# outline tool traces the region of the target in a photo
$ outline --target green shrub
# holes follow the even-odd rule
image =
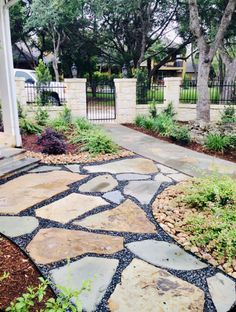
[[[34,118],[36,121],[38,125],[42,126],[46,126],[49,118],[49,114],[47,110],[45,108],[39,107],[38,107],[35,114],[35,118]]]
[[[157,118],[153,119],[153,122],[152,129],[163,136],[169,136],[171,132],[173,127],[174,127],[174,122],[171,116],[168,115],[164,113],[162,113],[158,115]]]
[[[152,118],[147,116],[140,115],[136,117],[135,122],[136,125],[143,128],[148,130],[152,130],[153,128],[153,124],[154,126],[155,119]]]
[[[223,112],[221,116],[221,122],[224,123],[236,123],[236,111],[234,107],[235,106],[229,106],[225,107]]]
[[[174,126],[171,130],[170,134],[170,138],[174,141],[175,141],[183,145],[186,145],[190,143],[191,141],[191,139],[188,128],[186,127],[178,126]]]
[[[157,112],[156,103],[154,99],[149,105],[149,113],[151,118],[156,118],[157,116]]]
[[[74,124],[77,130],[80,131],[87,130],[91,130],[94,126],[85,118],[77,118],[74,122]]]
[[[19,120],[19,124],[21,133],[26,134],[40,134],[42,131],[42,127],[38,125],[32,121],[27,119],[27,117],[23,118],[20,118]]]
[[[170,103],[172,102],[168,103],[167,107],[163,110],[163,113],[172,118],[174,117],[176,113],[175,114],[174,108],[172,103]]]
[[[39,60],[39,64],[38,65],[35,69],[36,74],[37,78],[39,84],[45,84],[51,81],[52,79],[52,77],[48,68],[46,64],[41,60]]]
[[[229,145],[230,149],[235,150],[236,150],[236,135],[230,135],[232,136],[228,136],[229,141]]]
[[[201,210],[202,209],[216,207],[224,207],[228,205],[234,205],[236,209],[236,181],[231,178],[227,176],[220,176],[214,175],[212,176],[195,179],[192,184],[186,187],[184,192],[185,196],[182,200],[187,203],[191,206]]]
[[[62,112],[60,112],[59,117],[49,121],[48,124],[49,127],[57,131],[62,132],[66,132],[70,129],[72,125],[72,121],[71,110],[65,106]]]
[[[65,122],[65,123],[70,124],[72,123],[72,117],[71,110],[66,106],[64,106],[63,111],[59,113],[59,118]]]
[[[229,137],[220,135],[221,134],[208,134],[204,142],[204,144],[208,150],[213,151],[217,151],[224,152],[229,146]]]

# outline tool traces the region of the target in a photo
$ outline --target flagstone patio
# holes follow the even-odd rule
[[[182,311],[209,311],[226,312],[236,303],[235,280],[214,267],[182,249],[156,222],[152,214],[151,205],[155,197],[167,187],[190,177],[172,169],[148,159],[136,156],[125,159],[90,165],[41,166],[31,171],[1,182],[0,189],[0,231],[8,236],[29,254],[46,277],[52,279],[55,284],[69,287],[80,288],[83,280],[92,279],[92,290],[81,295],[84,311],[137,312],[141,311],[156,312]]]

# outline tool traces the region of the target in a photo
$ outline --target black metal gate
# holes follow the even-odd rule
[[[86,90],[87,97],[87,117],[89,120],[100,121],[107,120],[107,121],[116,119],[116,111],[115,90],[115,86],[113,81],[93,81],[87,83],[87,92]]]

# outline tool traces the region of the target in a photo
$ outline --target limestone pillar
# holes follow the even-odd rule
[[[72,78],[74,79],[65,79],[65,83],[66,89],[65,93],[67,106],[71,109],[72,115],[72,116],[76,118],[79,117],[86,117],[87,113],[86,112],[86,84],[87,80],[85,79],[77,78],[79,79]]]

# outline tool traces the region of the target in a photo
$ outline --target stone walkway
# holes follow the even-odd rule
[[[215,172],[230,175],[236,178],[236,164],[232,162],[221,159],[191,150],[150,136],[118,124],[103,125],[106,130],[112,137],[115,142],[121,146],[135,153],[153,160],[180,171],[191,176],[197,176],[204,174]]]
[[[235,280],[192,254],[184,251],[156,222],[152,214],[151,205],[155,197],[167,187],[189,177],[170,168],[141,157],[134,157],[97,164],[58,166],[42,166],[11,179],[1,181],[0,190],[0,231],[10,237],[29,254],[46,277],[52,279],[56,285],[61,285],[73,288],[80,288],[83,280],[92,279],[92,291],[81,294],[84,311],[140,312],[138,311],[157,312],[214,311],[227,312],[236,301]]]

